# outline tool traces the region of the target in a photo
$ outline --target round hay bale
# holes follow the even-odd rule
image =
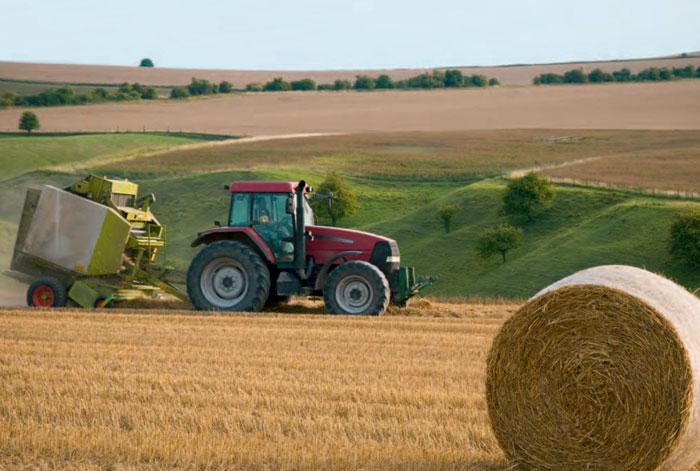
[[[617,469],[624,470],[689,469],[700,459],[700,299],[667,279],[641,269],[625,266],[602,266],[581,271],[557,282],[538,293],[505,323],[493,343],[488,358],[486,387],[488,411],[496,438],[509,459],[525,468],[544,469]]]

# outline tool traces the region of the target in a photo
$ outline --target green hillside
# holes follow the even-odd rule
[[[521,247],[509,254],[507,264],[502,264],[499,257],[483,261],[475,251],[476,240],[482,230],[503,221],[498,216],[506,179],[478,177],[453,182],[451,178],[423,180],[413,177],[404,181],[393,176],[383,179],[374,174],[370,179],[357,174],[347,176],[349,184],[357,191],[361,207],[357,214],[341,223],[346,226],[367,230],[395,238],[401,247],[403,263],[416,266],[420,273],[433,275],[439,280],[430,290],[431,295],[469,297],[473,296],[519,298],[528,297],[548,284],[579,269],[602,264],[630,264],[663,273],[694,290],[700,286],[700,274],[668,256],[668,231],[673,216],[688,206],[700,203],[649,197],[630,192],[558,185],[555,203],[545,215],[524,227],[525,236]],[[295,180],[303,177],[317,186],[325,175],[313,164],[312,168],[265,165],[265,156],[259,156],[258,165],[246,170],[185,173],[181,167],[175,173],[167,165],[167,158],[160,156],[158,166],[144,165],[139,172],[139,160],[128,160],[124,165],[112,163],[109,173],[127,177],[140,183],[142,192],[158,195],[153,210],[167,227],[169,244],[164,258],[180,271],[184,271],[197,250],[188,247],[196,232],[212,226],[214,220],[226,221],[229,196],[222,185],[238,179],[272,179]],[[24,188],[30,184],[45,183],[67,185],[80,175],[53,171],[35,171],[6,180],[0,184],[0,229],[5,237],[0,245],[0,256],[7,261],[13,240],[13,232],[21,210]],[[458,204],[461,209],[454,219],[452,232],[445,234],[436,216],[437,207],[447,202]],[[191,170],[198,170],[196,152],[190,160]]]

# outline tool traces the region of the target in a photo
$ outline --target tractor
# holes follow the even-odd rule
[[[303,180],[299,182],[238,181],[224,186],[231,195],[228,222],[224,227],[217,221],[214,227],[198,234],[191,247],[204,246],[192,260],[187,273],[187,289],[190,300],[196,309],[219,311],[258,311],[295,296],[323,296],[326,311],[332,314],[367,315],[381,315],[391,303],[404,307],[408,300],[431,282],[431,278],[417,279],[413,268],[401,266],[399,249],[395,240],[362,231],[316,225],[310,201],[312,190]],[[327,203],[332,205],[332,195],[326,195]]]

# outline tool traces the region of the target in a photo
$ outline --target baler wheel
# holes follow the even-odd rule
[[[34,281],[29,287],[27,293],[27,302],[28,306],[39,307],[62,307],[66,305],[67,301],[67,290],[63,283],[55,278],[45,278]]]
[[[324,283],[324,298],[326,310],[332,314],[367,315],[380,315],[385,311],[389,303],[391,295],[390,287],[385,275],[375,266],[367,262],[361,261],[351,261],[342,264],[331,271]]]
[[[199,310],[218,311],[260,311],[267,301],[270,290],[270,273],[268,267],[261,257],[246,244],[236,241],[225,240],[212,243],[200,251],[192,261],[187,274],[187,288],[189,297],[194,307]]]

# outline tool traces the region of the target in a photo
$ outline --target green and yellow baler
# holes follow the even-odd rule
[[[186,301],[187,297],[167,280],[168,268],[155,264],[158,253],[165,246],[165,229],[149,209],[155,199],[151,194],[138,200],[138,185],[129,181],[91,175],[64,189],[48,185],[27,190],[10,269],[32,282],[27,293],[28,305],[44,307],[63,306],[70,302],[87,308],[105,306],[113,301],[128,300],[146,296],[157,296],[168,293]]]

